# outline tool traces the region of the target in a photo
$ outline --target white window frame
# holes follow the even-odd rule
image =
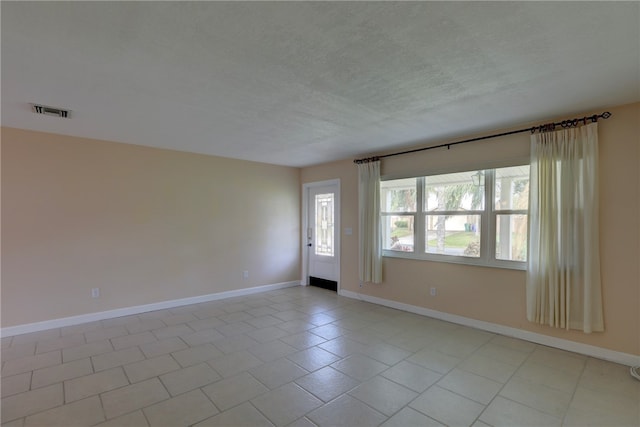
[[[443,172],[443,173],[468,172],[483,172],[485,181],[485,189],[484,210],[470,211],[464,212],[473,215],[480,215],[480,257],[472,257],[427,253],[425,238],[426,215],[443,215],[460,214],[460,211],[449,211],[427,212],[424,205],[425,177],[437,175],[441,173],[418,176],[382,176],[381,181],[393,180],[407,178],[416,178],[416,212],[395,212],[391,213],[381,212],[381,218],[387,215],[408,216],[414,215],[414,248],[413,252],[396,251],[388,249],[383,249],[383,256],[390,258],[401,258],[432,261],[500,268],[522,270],[526,269],[526,261],[517,261],[496,259],[496,241],[497,217],[501,214],[521,214],[529,217],[529,211],[518,209],[495,209],[494,203],[495,197],[495,170],[506,167],[525,165],[529,162],[519,162],[515,164],[501,165],[494,168],[457,170],[453,172]]]

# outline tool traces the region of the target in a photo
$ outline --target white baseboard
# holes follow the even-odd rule
[[[567,340],[524,330],[447,313],[421,307],[380,298],[345,290],[340,290],[339,294],[346,297],[360,300],[442,320],[475,328],[548,346],[622,364],[629,366],[640,366],[640,356]]]
[[[13,326],[0,329],[0,336],[4,337],[75,325],[85,323],[101,320],[137,314],[152,311],[217,300],[253,294],[301,285],[299,281],[292,281],[280,283],[209,294],[135,306],[92,313],[32,323]]]

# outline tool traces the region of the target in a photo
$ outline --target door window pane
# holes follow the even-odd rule
[[[334,256],[334,193],[328,193],[326,194],[317,194],[315,197],[315,214],[316,220],[315,229],[316,233],[315,250],[315,255],[328,256]]]
[[[527,261],[527,215],[521,214],[498,214],[496,217],[496,259],[515,261]]]
[[[480,231],[481,215],[426,215],[425,219],[426,233],[425,240],[427,253],[473,257],[480,257]]]
[[[406,215],[402,216],[398,215],[383,215],[381,219],[382,225],[382,229],[383,249],[405,252],[413,252],[414,248],[414,223],[415,217],[412,215]]]

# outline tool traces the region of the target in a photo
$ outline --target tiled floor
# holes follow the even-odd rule
[[[478,330],[337,296],[332,292],[316,288],[296,287],[277,291],[147,313],[2,339],[2,426],[10,426],[256,426],[484,426],[557,425],[640,426],[640,382],[630,378],[627,367]]]

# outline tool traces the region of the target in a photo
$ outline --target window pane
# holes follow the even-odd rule
[[[480,210],[484,209],[484,188],[485,180],[483,171],[470,171],[466,172],[431,176],[425,177],[425,210],[430,212],[445,211],[468,210]]]
[[[414,228],[415,218],[413,215],[409,216],[383,215],[381,219],[382,225],[382,229],[383,249],[406,252],[413,252],[414,248]]]
[[[528,209],[529,188],[529,165],[495,169],[495,203],[494,205],[496,210],[506,209],[513,210],[521,209],[525,210]]]
[[[496,216],[496,259],[518,261],[526,261],[527,257],[527,215],[516,214],[510,215],[500,214]]]
[[[439,215],[426,215],[425,219],[426,231],[426,252],[429,253],[473,257],[480,257],[480,231],[481,215],[453,215],[449,216]]]
[[[416,212],[416,178],[409,178],[407,179],[393,180],[381,182],[381,212]]]
[[[315,254],[323,256],[334,256],[334,244],[333,240],[334,234],[334,209],[333,205],[334,201],[334,193],[328,193],[326,194],[317,194],[315,197],[316,207],[315,205],[316,221],[315,227],[316,231],[316,235]]]

